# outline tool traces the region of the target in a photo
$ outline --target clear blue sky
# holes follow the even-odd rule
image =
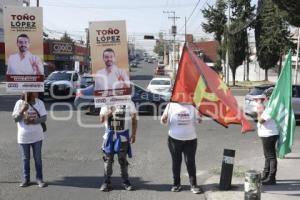
[[[126,20],[128,35],[140,36],[146,34],[156,34],[161,31],[168,33],[173,22],[168,17],[172,15],[164,14],[163,11],[176,11],[176,16],[181,17],[176,22],[178,29],[181,33],[184,33],[184,18],[191,16],[188,22],[187,31],[199,36],[204,35],[200,25],[203,20],[201,10],[208,4],[214,4],[215,0],[143,0],[63,0],[40,0],[40,6],[44,8],[44,26],[49,29],[61,32],[67,31],[68,32],[75,35],[84,35],[84,29],[87,28],[89,21],[107,20]],[[31,0],[31,6],[36,5],[36,0]],[[198,4],[192,16],[191,14],[198,2]]]

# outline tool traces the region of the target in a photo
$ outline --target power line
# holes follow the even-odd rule
[[[107,10],[129,10],[142,9],[146,9],[161,8],[164,6],[162,5],[158,5],[136,6],[128,7],[124,6],[120,7],[112,6],[100,6],[102,7],[96,6],[86,6],[72,5],[64,4],[66,5],[58,4],[53,4],[43,3],[43,6],[52,7],[60,7],[64,8],[69,7],[67,8],[85,9],[90,9]],[[183,7],[188,7],[192,5],[190,4],[180,4],[182,5],[174,6],[168,6],[172,8]]]
[[[186,24],[188,23],[191,17],[198,6],[201,0],[198,0],[198,1],[194,7],[187,20],[186,19]],[[183,25],[179,30],[181,31],[184,27],[185,25]]]

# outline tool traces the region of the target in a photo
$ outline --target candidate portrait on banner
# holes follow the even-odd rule
[[[9,55],[7,63],[7,75],[44,75],[44,69],[42,60],[37,56],[32,54],[29,49],[30,47],[30,39],[28,35],[23,33],[18,35],[16,39],[16,43],[18,50],[19,51],[14,53],[10,55]]]
[[[95,90],[101,90],[99,91],[106,90],[113,90],[130,88],[130,81],[128,73],[123,69],[116,65],[116,58],[117,60],[114,50],[111,48],[106,48],[101,55],[105,66],[100,69],[96,72],[95,81]]]

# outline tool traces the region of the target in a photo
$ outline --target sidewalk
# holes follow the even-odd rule
[[[300,199],[300,169],[299,165],[300,153],[291,153],[284,159],[278,159],[277,184],[272,186],[262,186],[261,191],[261,200],[293,200]],[[239,162],[234,165],[234,174],[232,178],[232,189],[228,191],[220,191],[218,187],[220,179],[220,175],[214,175],[207,179],[203,186],[205,193],[205,198],[208,200],[240,200],[244,199],[244,178],[243,174],[248,170],[252,169],[260,171],[259,167],[263,165],[263,158],[261,155],[260,157],[248,158]],[[248,166],[241,169],[236,169],[236,166]],[[296,150],[295,152],[300,152]]]

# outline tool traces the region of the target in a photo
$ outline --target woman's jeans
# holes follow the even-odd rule
[[[193,185],[197,185],[196,174],[196,169],[195,158],[197,146],[197,139],[182,141],[184,140],[177,140],[169,136],[168,141],[168,146],[171,154],[172,160],[173,183],[175,185],[180,185],[181,183],[180,175],[182,159],[182,153],[184,156],[184,161],[185,161],[189,177],[190,184]]]
[[[42,147],[42,140],[37,142],[28,144],[20,144],[22,157],[23,165],[23,178],[25,182],[29,182],[30,180],[30,147],[32,147],[34,160],[35,161],[36,175],[36,179],[37,181],[41,181],[43,180],[42,165],[41,151]]]

